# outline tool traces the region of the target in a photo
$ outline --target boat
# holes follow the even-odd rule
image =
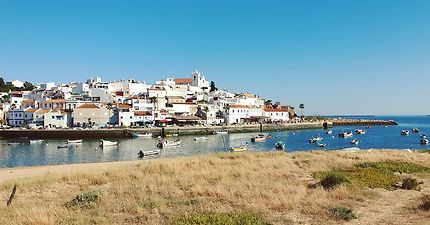
[[[45,141],[43,140],[30,140],[31,145],[32,144],[38,143],[42,143]]]
[[[66,144],[62,145],[58,145],[57,148],[57,149],[64,148],[68,148],[68,145]]]
[[[101,139],[100,142],[100,147],[112,146],[116,146],[118,145],[118,141],[110,141]]]
[[[340,138],[348,138],[353,137],[353,133],[350,131],[346,132],[340,132],[339,135]]]
[[[323,138],[319,136],[315,136],[317,137],[313,137],[310,139],[309,140],[310,143],[316,143],[323,140]]]
[[[17,142],[12,142],[8,143],[8,145],[19,145],[21,143]]]
[[[285,144],[286,146],[285,142],[279,141],[276,143],[275,144],[275,149],[280,150],[284,150],[285,148]]]
[[[181,140],[177,140],[169,141],[164,139],[160,139],[158,144],[157,145],[158,148],[171,147],[177,147],[181,144]]]
[[[325,133],[328,134],[332,134],[334,132],[331,130],[326,130]]]
[[[357,134],[365,134],[367,131],[363,129],[356,129],[355,132]]]
[[[420,144],[427,145],[429,144],[429,140],[425,138],[424,138],[420,140]]]
[[[351,144],[356,145],[358,145],[359,141],[360,140],[355,139],[351,141]]]
[[[145,134],[137,133],[133,133],[133,135],[132,133],[133,137],[138,138],[140,137],[145,138],[151,138],[153,135],[150,133],[143,133]]]
[[[421,135],[420,136],[421,139],[426,139],[428,137],[424,134],[423,134]]]
[[[267,136],[263,134],[257,134],[257,135],[252,137],[251,140],[251,142],[265,142],[267,140]]]
[[[66,140],[66,143],[69,144],[78,144],[82,143],[83,140],[81,139],[79,140]]]
[[[327,146],[326,145],[325,143],[321,143],[317,146],[322,148]]]
[[[222,135],[227,134],[228,134],[228,131],[226,130],[216,130],[212,132],[214,133],[212,134],[224,134]]]
[[[242,147],[231,147],[229,150],[232,152],[240,152],[247,151],[247,148],[244,146],[240,146]]]
[[[146,156],[151,156],[158,155],[162,152],[161,151],[160,149],[154,149],[156,150],[152,150],[142,151],[144,150],[139,151],[138,156],[140,158],[142,158]]]
[[[194,137],[194,141],[206,141],[209,139],[206,137]]]
[[[409,130],[403,130],[399,133],[403,136],[405,136],[409,135],[410,131],[409,133]]]
[[[421,131],[417,128],[413,128],[412,131],[414,133],[419,133]]]

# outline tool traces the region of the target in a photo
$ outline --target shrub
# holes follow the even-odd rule
[[[424,195],[421,199],[421,205],[420,203],[419,208],[426,211],[430,211],[430,195]]]
[[[102,195],[101,192],[96,190],[97,191],[90,191],[82,193],[78,195],[71,201],[71,205],[80,206],[89,206],[96,203],[99,201]]]
[[[321,186],[323,186],[324,189],[332,189],[339,185],[343,184],[344,183],[349,182],[348,178],[342,173],[338,172],[329,172],[324,176],[320,182]]]
[[[187,213],[179,216],[174,220],[173,224],[180,225],[269,225],[269,223],[263,221],[263,220],[259,215],[248,213],[237,213],[233,212],[227,213],[221,213],[208,212],[204,213],[197,213],[189,214]]]
[[[407,190],[419,190],[419,185],[423,184],[423,181],[419,182],[415,179],[408,177],[403,179],[401,188]]]
[[[335,218],[347,221],[349,221],[353,219],[356,219],[357,217],[351,209],[344,207],[335,207],[337,208],[332,208],[329,210],[330,212]]]

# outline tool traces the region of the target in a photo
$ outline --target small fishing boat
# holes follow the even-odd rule
[[[363,129],[356,129],[355,132],[357,134],[365,134],[367,131]]]
[[[228,134],[228,131],[226,130],[217,130],[213,131],[213,134],[222,134],[223,135]]]
[[[420,140],[420,144],[424,145],[428,145],[429,144],[429,140],[425,138],[424,138]]]
[[[331,130],[326,130],[325,133],[328,134],[332,134],[334,132]]]
[[[42,143],[45,141],[43,140],[30,140],[30,144]]]
[[[157,145],[158,148],[172,147],[176,147],[180,146],[181,142],[181,140],[177,140],[169,141],[164,139],[160,139],[158,144]]]
[[[414,133],[419,133],[421,131],[417,128],[413,128],[412,131]]]
[[[102,147],[111,146],[116,146],[118,145],[118,141],[110,141],[101,139],[99,144],[101,148]]]
[[[284,150],[285,148],[285,144],[286,146],[285,142],[280,141],[276,143],[275,144],[275,149],[280,150]]]
[[[320,136],[315,136],[317,137],[311,137],[313,138],[309,139],[309,143],[316,143],[323,140],[324,139]]]
[[[351,144],[356,145],[360,144],[359,143],[359,140],[355,139],[351,141]]]
[[[265,142],[267,140],[267,136],[264,134],[259,134],[255,136],[254,135],[251,139],[251,142]]]
[[[409,130],[403,130],[399,133],[403,136],[405,136],[409,135],[410,131],[409,133]]]
[[[64,148],[68,148],[68,145],[66,144],[62,145],[58,145],[57,148],[58,149]]]
[[[353,137],[353,133],[350,131],[346,132],[340,132],[339,135],[340,138],[348,138]]]
[[[326,147],[327,144],[323,143],[319,143],[321,144],[317,144],[319,145],[317,146],[321,148]]]
[[[231,147],[230,150],[232,152],[240,152],[247,151],[247,148],[244,146],[240,146],[242,147]]]
[[[144,150],[139,151],[138,156],[141,159],[146,156],[151,156],[158,155],[162,152],[161,151],[160,149],[155,149],[157,150],[152,150],[142,151]]]
[[[17,142],[9,142],[8,145],[13,145],[11,146],[15,145],[19,145],[21,143]]]
[[[419,138],[424,139],[428,137],[424,134],[423,134],[419,136],[421,137]]]
[[[150,133],[143,133],[145,134],[137,133],[133,133],[133,135],[132,133],[133,137],[138,138],[151,138],[153,135]]]
[[[194,137],[194,141],[197,141],[195,142],[200,141],[206,141],[209,139],[206,137]]]
[[[66,140],[66,143],[69,144],[78,144],[82,143],[83,140],[81,139],[79,140]]]

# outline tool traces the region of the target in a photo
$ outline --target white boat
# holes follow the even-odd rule
[[[66,143],[69,144],[75,144],[82,143],[83,140],[81,139],[79,140],[66,140]]]
[[[317,146],[322,148],[327,146],[326,145],[325,143],[321,143]]]
[[[151,138],[153,135],[150,133],[143,133],[145,134],[137,133],[133,133],[133,135],[132,133],[133,137],[138,138],[140,137],[145,138]]]
[[[325,133],[328,134],[332,134],[334,132],[331,130],[326,130]]]
[[[409,135],[410,131],[409,133],[409,130],[403,130],[399,133],[403,136],[405,136]]]
[[[181,142],[181,140],[175,140],[171,141],[162,139],[160,139],[158,144],[157,145],[158,148],[172,147],[176,147],[180,146]]]
[[[429,144],[429,140],[425,138],[424,138],[420,140],[420,144],[427,145]]]
[[[101,139],[100,142],[100,144],[98,144],[102,147],[109,146],[116,146],[118,145],[118,141],[110,141]]]
[[[68,145],[66,144],[62,145],[58,145],[57,148],[57,149],[64,148],[68,148]]]
[[[423,134],[421,135],[420,136],[421,139],[426,139],[428,137],[424,134]]]
[[[360,144],[359,143],[359,140],[355,139],[351,141],[351,144],[356,145]]]
[[[213,134],[228,134],[228,131],[224,130],[217,130],[213,131]]]
[[[242,147],[231,147],[229,150],[232,152],[240,152],[247,151],[247,148],[244,146],[240,146]]]
[[[265,142],[266,140],[271,138],[271,136],[264,134],[257,134],[257,135],[252,137],[251,140],[251,142]]]
[[[365,134],[367,131],[363,129],[357,129],[356,128],[355,133],[360,134]]]
[[[350,131],[346,132],[343,132],[339,133],[339,137],[344,138],[348,138],[353,137],[353,133]]]
[[[45,141],[43,140],[30,140],[30,142],[31,144],[42,143]]]
[[[413,127],[412,132],[416,133],[420,133],[420,130],[418,128],[414,128]]]
[[[206,137],[194,137],[194,141],[206,141],[209,139]]]
[[[310,139],[309,140],[310,143],[316,143],[323,140],[323,138],[319,136],[315,136],[317,137],[313,137]]]
[[[138,154],[138,157],[141,158],[145,157],[146,156],[152,156],[157,155],[161,153],[161,150],[159,149],[155,149],[157,150],[149,150],[145,151],[141,150]]]

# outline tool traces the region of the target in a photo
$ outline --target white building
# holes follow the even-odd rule
[[[268,117],[271,122],[287,123],[289,120],[289,114],[288,110],[284,109],[264,109],[263,114],[263,116]]]
[[[25,125],[25,121],[24,118],[25,116],[24,109],[10,109],[8,115],[8,125],[12,127],[20,127]]]
[[[111,93],[122,92],[122,95],[126,97],[132,96],[134,95],[138,95],[142,93],[146,93],[148,88],[151,86],[149,84],[129,79],[131,80],[123,80],[112,82],[109,83],[109,92]]]
[[[227,108],[226,113],[226,122],[229,124],[239,124],[243,123],[250,122],[254,119],[257,119],[262,117],[263,115],[262,108],[248,105],[231,105]]]
[[[191,85],[195,87],[204,88],[209,88],[209,83],[205,78],[205,76],[201,73],[199,71],[195,70],[192,74],[192,81]]]
[[[46,83],[41,83],[40,85],[40,89],[46,90],[50,90],[54,88],[55,87],[55,83],[53,82],[50,82]]]
[[[17,80],[12,80],[8,82],[6,82],[6,84],[11,85],[13,85],[15,87],[20,88],[24,87],[24,82]]]
[[[50,110],[50,111],[44,114],[44,127],[53,128],[65,128],[69,127],[70,124],[71,126],[71,116],[63,111],[57,110]]]

